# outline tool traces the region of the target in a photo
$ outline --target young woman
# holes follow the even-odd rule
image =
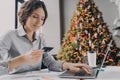
[[[42,50],[43,47],[45,47],[45,43],[43,38],[38,34],[36,32],[45,22],[48,15],[47,14],[46,6],[45,6],[44,2],[43,2],[39,0],[30,0],[26,2],[25,2],[22,6],[18,14],[19,18],[19,21],[21,25],[18,29],[8,32],[3,38],[0,42],[0,58],[1,60],[0,65],[5,68],[6,72],[11,73],[22,72],[24,71],[39,70],[41,69],[41,64],[42,62],[47,66],[49,70],[59,71],[63,71],[63,70],[67,69],[75,71],[79,71],[82,67],[88,74],[90,69],[88,65],[80,63],[70,63],[62,61],[56,61],[51,55],[47,53]]]

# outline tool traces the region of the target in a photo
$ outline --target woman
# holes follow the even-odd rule
[[[13,31],[8,32],[1,41],[0,44],[0,59],[2,60],[0,64],[2,67],[2,68],[4,67],[6,71],[7,72],[11,74],[12,73],[27,71],[36,70],[40,70],[41,68],[41,64],[42,62],[47,66],[49,70],[56,71],[62,71],[66,69],[69,69],[75,71],[79,71],[82,67],[88,74],[89,72],[89,66],[84,64],[78,63],[69,63],[61,61],[55,61],[53,57],[47,53],[42,50],[43,47],[45,47],[44,39],[38,34],[38,36],[36,32],[45,22],[47,17],[47,12],[46,8],[45,3],[39,0],[30,0],[26,2],[22,5],[22,6],[19,13],[18,12],[19,20],[21,27]]]

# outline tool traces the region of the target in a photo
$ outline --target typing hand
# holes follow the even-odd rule
[[[69,63],[65,62],[63,65],[63,69],[68,69],[75,72],[78,72],[82,69],[86,71],[84,72],[90,73],[90,67],[88,65],[80,63]]]

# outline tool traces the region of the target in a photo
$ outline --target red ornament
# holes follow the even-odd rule
[[[84,0],[80,0],[79,3],[79,4],[83,4],[84,2]]]
[[[72,37],[75,37],[76,34],[72,34]]]
[[[84,35],[84,37],[87,41],[89,37],[88,35]]]

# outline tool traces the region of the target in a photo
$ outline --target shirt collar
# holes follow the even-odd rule
[[[24,26],[20,26],[17,30],[18,35],[21,36],[26,36],[27,33],[25,31],[23,27]],[[34,37],[35,35],[35,40],[38,39],[39,35],[38,37],[39,34],[35,32]]]
[[[25,30],[24,30],[23,26],[21,26],[17,28],[17,32],[19,36],[25,36],[26,34]]]

